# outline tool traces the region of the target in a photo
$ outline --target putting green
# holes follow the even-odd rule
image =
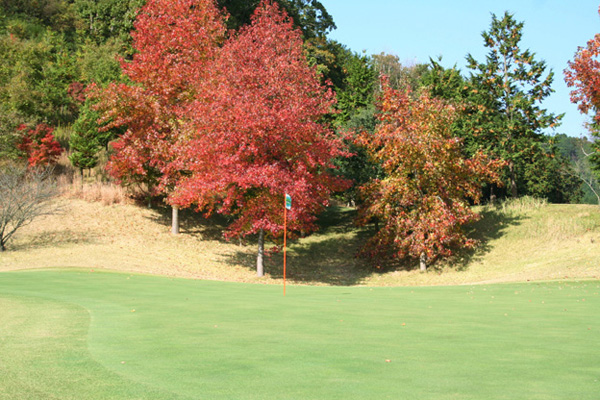
[[[413,288],[323,287],[289,287],[284,299],[281,287],[188,280],[76,270],[40,270],[0,273],[0,399],[386,399],[597,399],[600,392],[600,281]]]

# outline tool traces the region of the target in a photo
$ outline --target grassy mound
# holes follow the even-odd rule
[[[461,254],[454,259],[435,266],[428,273],[422,274],[414,270],[417,262],[386,268],[357,259],[355,255],[372,228],[358,229],[353,224],[354,210],[335,207],[330,209],[321,217],[321,230],[315,234],[291,243],[288,253],[288,278],[292,283],[318,285],[445,285],[484,282],[498,282],[584,278],[600,278],[600,207],[588,205],[550,205],[526,199],[496,207],[479,207],[483,218],[470,228],[470,235],[480,240],[481,246],[474,252]],[[246,244],[223,241],[221,233],[227,221],[216,219],[208,221],[189,211],[182,214],[182,235],[171,236],[169,210],[142,208],[130,205],[90,203],[80,200],[64,200],[63,213],[38,220],[23,230],[9,246],[9,251],[0,255],[0,271],[20,269],[70,266],[94,269],[107,269],[193,278],[245,282],[282,283],[282,254],[273,254],[266,262],[267,278],[255,278],[256,243],[251,237]]]
[[[188,280],[69,269],[49,271],[19,271],[0,274],[0,399],[267,399],[376,399],[395,398],[444,399],[596,399],[600,385],[600,314],[600,284],[596,281],[411,288],[325,287],[290,286],[285,298],[278,286]]]

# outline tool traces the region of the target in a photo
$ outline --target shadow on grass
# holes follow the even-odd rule
[[[374,227],[357,228],[354,223],[356,214],[354,210],[337,207],[330,207],[319,218],[319,231],[306,238],[295,240],[288,244],[286,277],[291,281],[298,283],[350,286],[359,284],[366,278],[375,274],[382,274],[395,271],[410,271],[418,269],[418,260],[409,259],[397,260],[371,260],[358,258],[357,253],[367,240],[375,234]],[[481,258],[491,250],[490,242],[503,236],[509,227],[520,224],[526,216],[506,214],[492,207],[486,207],[479,211],[482,219],[464,228],[468,237],[477,240],[480,244],[474,249],[460,251],[451,259],[432,265],[429,270],[438,271],[449,268],[460,271],[466,271],[471,263]],[[250,249],[246,247],[225,257],[227,263],[245,266],[254,271],[256,264],[256,247]],[[276,279],[283,278],[283,254],[279,252],[266,257],[264,271]]]
[[[288,242],[286,277],[290,282],[312,284],[321,284],[347,286],[360,284],[364,279],[375,274],[396,271],[410,271],[418,268],[418,261],[412,259],[387,261],[362,259],[357,257],[360,248],[375,234],[374,227],[357,228],[355,224],[356,210],[335,206],[326,209],[320,216],[318,222],[319,230],[308,237],[294,240]],[[432,265],[429,269],[441,271],[448,268],[460,271],[466,271],[471,263],[481,258],[491,250],[490,242],[503,236],[508,227],[520,224],[525,217],[521,215],[504,213],[498,209],[488,206],[479,211],[482,219],[465,227],[467,237],[477,240],[479,244],[475,249],[459,251],[453,258]],[[230,243],[223,238],[223,233],[231,221],[226,217],[219,215],[206,219],[202,214],[187,209],[180,211],[180,229],[182,233],[199,236],[204,239]],[[239,265],[254,271],[256,267],[257,237],[251,236],[245,239],[249,246],[240,246],[230,254],[224,255],[224,262],[231,265]],[[283,275],[283,252],[266,253],[265,262],[265,272],[275,279],[281,279]],[[171,226],[171,209],[167,207],[160,207],[152,218],[157,222],[167,226]]]
[[[207,218],[201,213],[197,212],[192,209],[183,209],[179,211],[180,233],[189,235],[198,236],[206,240],[215,240],[223,242],[228,242],[222,235],[231,221],[225,216],[217,214]],[[164,206],[154,208],[155,213],[150,217],[152,221],[170,228],[172,224],[172,208]]]
[[[20,235],[16,234],[14,240],[9,241],[7,248],[8,251],[20,251],[43,248],[47,248],[73,244],[90,244],[95,242],[95,237],[90,237],[89,233],[75,232],[68,230],[56,230],[52,231],[45,231],[38,234]]]
[[[527,217],[523,215],[506,213],[497,208],[488,205],[484,207],[479,212],[481,218],[477,221],[465,227],[465,232],[467,237],[478,241],[478,245],[473,249],[459,251],[456,256],[441,265],[434,265],[432,269],[440,269],[444,265],[450,265],[458,271],[466,271],[471,263],[481,259],[485,254],[489,253],[492,249],[490,242],[502,237],[510,226],[520,225]]]
[[[320,217],[318,222],[319,230],[310,236],[288,242],[286,277],[292,283],[321,284],[347,286],[359,284],[362,280],[373,273],[373,267],[356,257],[358,250],[368,237],[368,231],[359,229],[354,224],[355,210],[333,206],[327,209]],[[244,266],[253,271],[256,267],[256,247],[253,245],[252,249],[245,248],[226,257],[226,262]],[[283,252],[278,252],[265,256],[265,272],[275,279],[281,279],[283,275]],[[251,240],[254,245],[257,240]]]

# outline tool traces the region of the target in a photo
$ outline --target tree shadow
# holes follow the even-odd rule
[[[338,286],[349,286],[358,284],[373,273],[373,267],[355,255],[368,237],[368,231],[364,229],[358,229],[354,223],[356,210],[334,206],[325,210],[319,217],[318,224],[319,230],[310,236],[289,241],[286,260],[286,279],[297,284],[322,284]],[[226,256],[226,262],[243,266],[254,271],[256,264],[256,247],[251,248],[246,247]],[[283,251],[268,253],[265,258],[265,272],[275,279],[283,279]]]
[[[76,232],[68,230],[53,230],[34,234],[15,235],[14,241],[10,240],[7,246],[7,251],[25,251],[34,249],[47,248],[72,244],[92,244],[96,242],[95,237],[90,237],[90,233]]]
[[[222,236],[231,221],[228,217],[218,214],[213,215],[207,219],[202,213],[197,212],[192,209],[179,209],[180,233],[194,236],[198,236],[206,240],[212,240],[226,242],[228,241]],[[154,208],[155,212],[149,218],[154,222],[170,228],[172,224],[172,208],[163,205],[158,207]]]
[[[319,218],[318,224],[320,229],[311,236],[290,241],[288,246],[286,278],[294,283],[307,284],[319,284],[349,286],[360,284],[364,279],[377,274],[383,274],[396,271],[412,271],[418,269],[418,260],[410,259],[364,259],[357,256],[360,250],[375,233],[374,225],[358,229],[355,224],[356,210],[339,207],[329,207]],[[503,236],[509,227],[520,224],[525,217],[521,215],[507,214],[498,209],[488,206],[480,211],[481,219],[465,227],[467,237],[477,240],[479,244],[474,249],[458,251],[454,257],[431,265],[429,269],[433,271],[441,271],[448,268],[459,271],[466,271],[471,263],[480,259],[492,249],[490,242]],[[253,271],[256,265],[256,248],[246,247],[225,256],[225,262],[244,266]],[[275,279],[281,279],[283,275],[283,254],[278,252],[267,255],[265,262],[265,272]]]
[[[459,250],[456,255],[442,263],[432,266],[432,269],[442,269],[446,266],[450,266],[457,271],[466,271],[471,263],[482,259],[485,254],[489,253],[492,249],[490,242],[502,237],[510,226],[520,225],[527,217],[521,214],[503,212],[500,208],[488,205],[483,207],[479,213],[481,217],[478,221],[465,226],[465,233],[468,238],[475,239],[478,243],[475,248]]]
[[[355,224],[356,210],[337,206],[330,206],[320,215],[317,224],[320,230],[307,237],[288,240],[286,278],[291,282],[299,284],[321,284],[339,286],[350,286],[359,284],[374,274],[382,274],[397,271],[411,271],[418,268],[418,260],[409,259],[397,260],[380,260],[366,259],[358,257],[359,251],[375,233],[374,226],[359,228]],[[466,236],[477,240],[479,244],[474,249],[458,251],[454,257],[431,265],[429,270],[440,271],[449,268],[459,271],[466,271],[471,263],[480,259],[492,249],[490,242],[503,236],[508,227],[520,224],[525,217],[521,215],[506,213],[489,205],[480,210],[481,219],[465,227]],[[199,236],[204,239],[232,243],[223,238],[223,233],[231,221],[225,216],[217,215],[207,219],[202,214],[187,209],[180,211],[180,229],[182,233]],[[240,246],[223,256],[223,262],[230,265],[238,265],[252,271],[256,269],[257,246],[257,236],[249,236],[245,240],[252,245]],[[283,252],[274,247],[265,254],[264,271],[274,279],[283,279]],[[156,222],[167,226],[171,226],[171,210],[168,206],[157,209],[151,218]]]

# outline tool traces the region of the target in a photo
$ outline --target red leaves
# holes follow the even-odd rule
[[[181,126],[190,102],[198,96],[199,82],[207,81],[206,66],[213,59],[225,33],[224,19],[216,7],[213,0],[149,0],[140,12],[135,24],[135,30],[132,34],[134,47],[137,51],[131,62],[122,61],[121,65],[124,73],[134,84],[113,84],[97,94],[101,99],[99,107],[103,114],[104,129],[126,126],[127,130],[113,145],[113,152],[107,169],[113,177],[125,184],[146,183],[156,195],[160,191],[169,192],[181,170],[174,166],[174,150],[181,134]]]
[[[303,50],[303,43],[300,31],[294,29],[290,20],[275,3],[263,2],[257,9],[251,24],[229,38],[217,55],[214,63],[208,66],[209,81],[203,83],[197,92],[202,94],[190,108],[189,140],[180,142],[178,164],[188,166],[191,175],[179,181],[170,201],[185,206],[193,204],[237,217],[228,232],[228,236],[246,235],[264,229],[277,236],[283,229],[282,205],[284,192],[294,197],[294,207],[288,215],[290,230],[314,230],[314,216],[327,202],[332,191],[344,188],[346,183],[332,176],[327,170],[333,168],[331,159],[341,153],[342,144],[325,125],[319,122],[332,109],[335,99],[331,90],[321,85],[315,69],[308,66]]]
[[[460,227],[479,218],[469,207],[468,199],[478,203],[481,195],[480,186],[483,181],[498,181],[497,168],[502,164],[497,161],[491,161],[481,154],[472,159],[465,159],[461,153],[461,140],[452,137],[451,125],[455,116],[454,108],[424,93],[417,96],[409,92],[402,92],[391,89],[384,79],[384,91],[379,101],[380,113],[379,118],[380,122],[374,134],[364,134],[360,140],[367,149],[373,159],[381,163],[386,176],[363,187],[362,192],[367,204],[361,212],[362,223],[366,223],[372,218],[377,218],[385,225],[370,241],[363,252],[370,256],[411,257],[418,258],[424,253],[429,261],[438,257],[451,255],[455,247],[472,247],[475,243],[464,235]]]
[[[596,113],[594,117],[596,122],[600,122],[600,116],[597,112],[600,108],[600,63],[599,59],[600,53],[600,34],[596,34],[595,37],[588,42],[586,47],[579,47],[574,57],[574,60],[568,62],[568,67],[564,72],[567,85],[574,88],[571,92],[571,102],[578,103],[578,107],[581,112],[586,114],[593,109]]]
[[[131,62],[122,61],[123,71],[132,81],[143,84],[147,90],[168,98],[173,98],[189,89],[190,84],[203,78],[203,66],[213,57],[219,43],[223,40],[225,33],[224,18],[217,8],[213,0],[149,0],[142,9],[135,23],[135,29],[132,35],[134,48],[138,51]]]
[[[149,0],[139,15],[133,35],[136,54],[131,62],[122,62],[123,71],[134,84],[112,85],[101,93],[105,129],[126,126],[127,130],[113,145],[113,153],[107,170],[123,183],[145,183],[169,195],[169,203],[184,206],[194,205],[208,213],[219,212],[237,217],[228,232],[229,236],[245,235],[263,229],[277,236],[284,227],[281,212],[284,192],[294,197],[294,207],[289,214],[289,229],[309,231],[314,229],[315,214],[325,205],[332,191],[345,188],[346,182],[331,176],[332,158],[342,153],[342,143],[321,121],[331,110],[336,100],[331,90],[321,85],[315,69],[308,66],[303,49],[302,35],[275,3],[265,1],[258,7],[250,25],[231,35],[220,48],[225,33],[224,20],[212,0]]]
[[[63,149],[53,136],[53,128],[45,124],[41,123],[33,128],[28,128],[24,124],[18,129],[24,132],[21,141],[17,147],[26,155],[29,167],[44,166],[55,163],[58,157],[62,152]]]
[[[600,34],[596,34],[592,40],[588,41],[587,46],[578,48],[573,61],[568,61],[568,68],[564,70],[565,80],[568,86],[574,88],[571,92],[571,102],[578,105],[578,109],[585,114],[592,112],[592,123],[588,124],[588,128],[593,136],[598,137],[600,134],[600,73]],[[590,157],[593,167],[596,171],[600,170],[600,145],[598,141],[595,141],[592,146],[594,151]]]

